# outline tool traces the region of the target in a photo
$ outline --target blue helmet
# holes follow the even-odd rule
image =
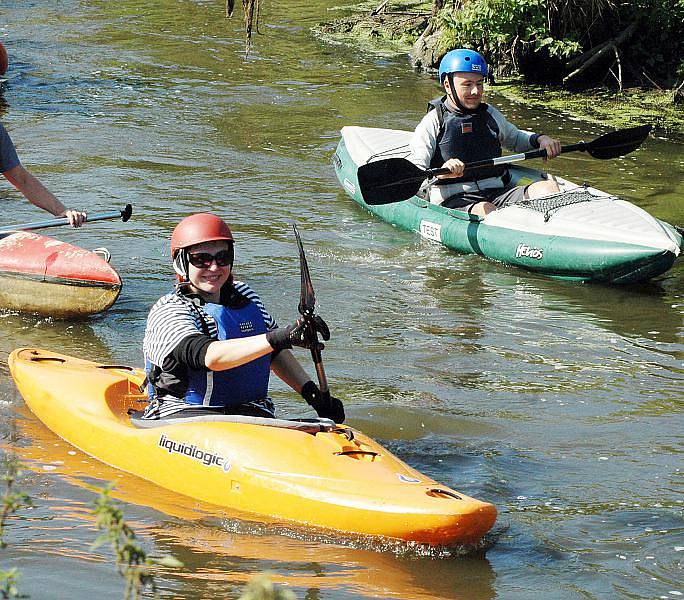
[[[475,51],[467,49],[457,49],[449,52],[443,57],[440,63],[439,71],[440,82],[443,86],[445,75],[456,72],[471,72],[481,74],[486,78],[488,71],[488,67],[486,62],[482,55]]]

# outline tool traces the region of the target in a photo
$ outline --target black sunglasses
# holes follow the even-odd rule
[[[218,267],[224,267],[233,264],[233,250],[222,250],[214,255],[205,252],[193,253],[188,253],[188,257],[189,263],[195,267],[204,269],[209,268],[214,260]]]

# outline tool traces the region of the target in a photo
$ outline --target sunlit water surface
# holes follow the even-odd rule
[[[89,548],[96,535],[90,507],[97,486],[112,480],[126,515],[148,552],[178,556],[186,568],[156,576],[162,598],[235,598],[253,575],[266,570],[302,598],[674,598],[682,596],[682,504],[681,487],[684,279],[682,262],[652,285],[626,289],[559,282],[453,252],[371,218],[340,191],[329,162],[344,124],[411,129],[438,90],[433,80],[410,70],[406,57],[377,58],[315,39],[308,28],[337,14],[325,0],[268,4],[250,56],[245,58],[240,18],[225,21],[222,2],[145,0],[36,2],[11,0],[0,7],[0,37],[12,55],[3,116],[24,160],[67,204],[96,212],[134,204],[135,216],[128,224],[99,221],[79,231],[51,230],[56,237],[90,248],[107,245],[126,285],[119,300],[108,313],[82,322],[55,322],[17,315],[0,315],[0,427],[5,453],[29,465],[17,485],[32,496],[36,507],[10,522],[1,566],[21,571],[20,589],[34,598],[120,598],[124,589],[107,548]],[[220,513],[103,466],[60,441],[28,412],[9,378],[5,357],[16,346],[35,345],[104,362],[141,364],[140,342],[149,305],[172,285],[167,243],[173,225],[186,213],[211,209],[229,219],[237,239],[237,273],[258,291],[278,320],[286,323],[296,315],[299,279],[291,221],[300,224],[322,314],[334,330],[323,356],[334,393],[345,400],[349,423],[378,439],[409,464],[460,491],[493,502],[501,513],[484,557],[330,537]],[[637,153],[615,161],[599,161],[573,153],[550,164],[558,174],[619,194],[669,222],[684,224],[682,146],[651,137]],[[607,130],[562,116],[527,109],[492,93],[490,97],[518,124],[559,136],[566,142],[594,138]],[[1,188],[5,224],[43,218],[6,185]],[[283,414],[306,414],[304,405],[278,382],[272,392]]]

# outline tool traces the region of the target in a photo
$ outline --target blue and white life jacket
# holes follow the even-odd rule
[[[191,405],[216,406],[237,406],[245,403],[265,399],[268,392],[271,356],[268,354],[240,366],[221,371],[188,371],[188,385],[184,400]],[[229,308],[220,304],[207,303],[202,306],[203,311],[215,319],[218,331],[217,340],[238,339],[266,333],[267,327],[260,309],[250,300],[246,305],[240,308]]]

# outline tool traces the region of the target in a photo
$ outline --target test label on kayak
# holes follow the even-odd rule
[[[355,195],[356,191],[356,186],[352,182],[345,178],[343,182],[344,187],[352,196]]]
[[[420,235],[428,239],[435,240],[433,241],[441,242],[441,225],[436,223],[431,222],[426,220],[421,220],[420,225]]]

